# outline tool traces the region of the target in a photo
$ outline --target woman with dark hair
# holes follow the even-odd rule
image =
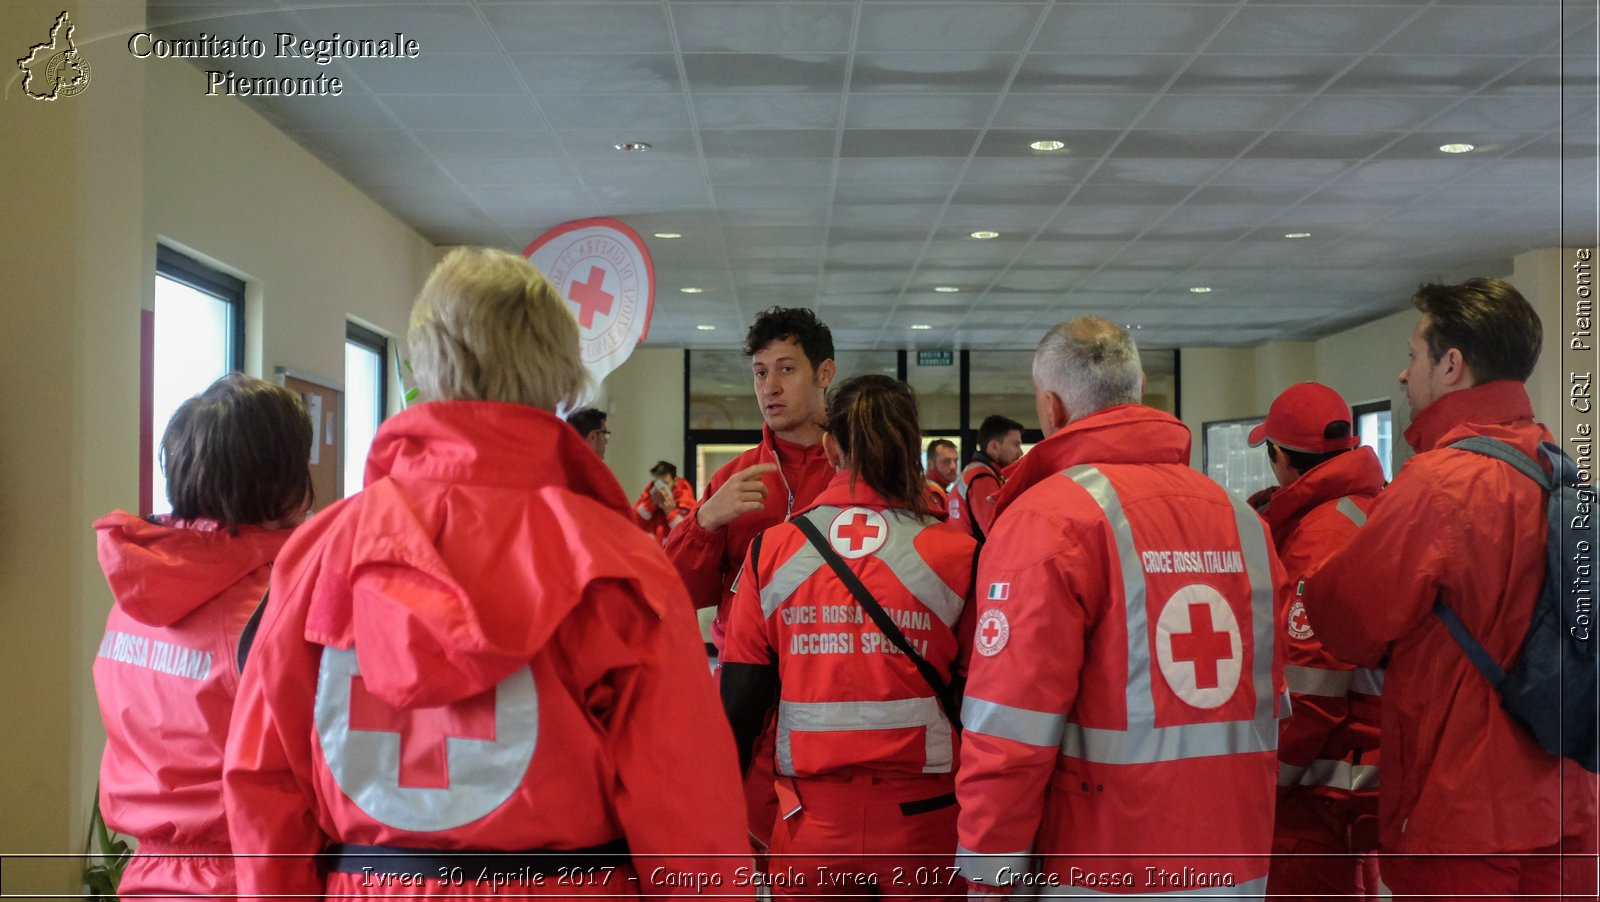
[[[172,513],[143,519],[119,510],[96,521],[99,561],[116,598],[92,673],[108,741],[101,764],[100,806],[108,827],[139,839],[138,852],[122,876],[121,895],[224,898],[237,892],[221,787],[224,746],[239,677],[237,651],[244,626],[264,596],[272,561],[304,515],[312,495],[308,462],[313,430],[301,398],[289,389],[233,372],[178,407],[163,436],[161,452]]]
[[[970,647],[970,606],[974,539],[938,525],[926,510],[916,402],[910,387],[884,375],[865,375],[841,383],[829,403],[823,444],[837,474],[812,507],[755,540],[734,593],[720,687],[744,767],[774,702],[778,705],[775,766],[780,808],[771,839],[775,873],[796,872],[797,880],[773,880],[775,895],[859,894],[875,887],[881,897],[963,896],[949,870],[956,845],[954,774],[958,743],[954,700]],[[838,875],[864,875],[836,886]]]

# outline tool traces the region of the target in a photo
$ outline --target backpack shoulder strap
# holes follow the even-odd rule
[[[1437,598],[1434,603],[1432,611],[1444,624],[1454,639],[1477,670],[1497,689],[1505,678],[1507,674],[1475,638],[1458,616],[1442,598]]]
[[[1507,463],[1532,480],[1547,492],[1552,489],[1552,476],[1546,474],[1539,464],[1516,448],[1504,442],[1484,436],[1473,436],[1451,443],[1449,447],[1462,449]]]

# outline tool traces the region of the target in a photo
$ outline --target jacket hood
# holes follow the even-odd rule
[[[119,607],[136,621],[155,627],[165,627],[180,620],[252,572],[273,561],[294,530],[242,527],[236,536],[213,520],[176,522],[164,517],[152,522],[119,510],[95,521],[98,559]]]
[[[996,516],[1032,485],[1051,475],[1073,466],[1084,464],[1189,464],[1191,434],[1188,427],[1170,414],[1149,406],[1130,404],[1105,409],[1076,420],[1040,442],[1006,471],[1007,481],[996,502]]]
[[[1262,515],[1271,528],[1275,540],[1282,542],[1302,517],[1318,506],[1328,501],[1351,495],[1372,497],[1378,495],[1384,484],[1383,468],[1371,446],[1361,446],[1324,462],[1310,469],[1289,485],[1275,492]]]
[[[348,553],[347,563],[333,557],[313,588],[306,624],[306,639],[320,644],[355,649],[366,689],[396,707],[429,707],[457,701],[487,690],[530,661],[595,578],[631,581],[670,574],[652,539],[619,518],[617,530],[596,545],[596,527],[610,511],[620,518],[628,516],[628,500],[611,472],[567,423],[532,407],[491,402],[429,402],[390,419],[379,430],[368,461],[365,490],[346,504],[330,528]]]
[[[1445,394],[1417,414],[1404,433],[1405,440],[1418,454],[1436,449],[1458,439],[1477,434],[1493,434],[1493,430],[1462,427],[1503,426],[1514,428],[1530,425],[1533,421],[1534,412],[1524,384],[1513,380],[1498,380]]]

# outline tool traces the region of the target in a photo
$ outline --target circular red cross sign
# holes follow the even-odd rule
[[[539,236],[522,252],[566,299],[579,325],[583,363],[597,383],[627,359],[636,345],[647,337],[654,301],[654,277],[652,260],[641,237],[624,223],[607,217],[566,222]]]

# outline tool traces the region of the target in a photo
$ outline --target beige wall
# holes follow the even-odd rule
[[[122,45],[129,33],[143,27],[142,4],[88,3],[73,7],[74,40],[91,68],[91,84],[79,95],[48,102],[27,99],[13,77],[0,102],[0,134],[5,134],[0,189],[14,220],[0,249],[5,285],[5,352],[0,358],[5,428],[0,434],[0,620],[0,671],[8,688],[0,702],[0,849],[8,853],[72,853],[83,848],[103,737],[89,673],[111,599],[95,560],[91,522],[105,511],[137,505],[139,310],[152,304],[156,241],[188,248],[248,280],[247,368],[259,376],[280,364],[342,381],[343,322],[347,314],[403,336],[406,311],[435,255],[431,246],[236,101],[203,97],[202,77],[181,61],[135,61]],[[76,892],[82,863],[68,859],[7,859],[4,888],[8,894]],[[0,3],[0,33],[43,41],[61,6]]]
[[[607,377],[593,403],[608,414],[608,428],[614,433],[607,449],[606,461],[632,501],[650,480],[649,470],[658,460],[666,460],[678,466],[680,475],[686,475],[684,428],[683,352],[680,348],[637,348],[625,363]]]

